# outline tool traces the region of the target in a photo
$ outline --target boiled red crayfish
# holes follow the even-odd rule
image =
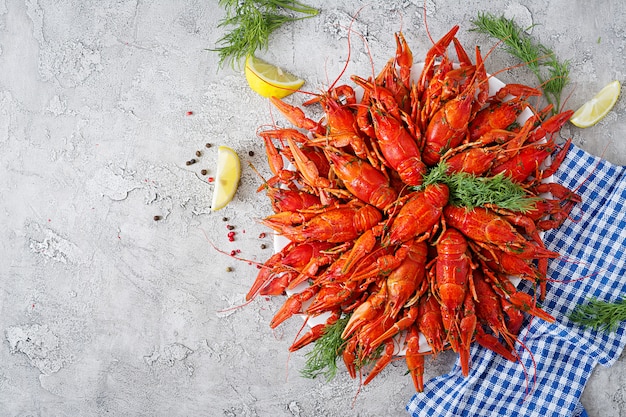
[[[471,372],[470,346],[474,341],[515,362],[518,336],[525,313],[550,322],[556,319],[536,305],[537,298],[546,295],[547,261],[561,256],[544,245],[540,232],[561,226],[580,197],[563,186],[544,181],[555,172],[569,148],[569,141],[560,146],[554,136],[572,113],[564,110],[550,117],[551,105],[535,112],[528,101],[541,99],[539,89],[512,83],[488,98],[489,79],[484,60],[477,47],[474,63],[456,37],[460,26],[455,26],[427,52],[422,72],[412,74],[413,56],[402,33],[396,34],[396,51],[380,72],[367,77],[349,77],[363,92],[359,100],[353,86],[336,83],[304,104],[310,106],[320,105],[323,117],[315,121],[304,109],[273,97],[271,102],[293,127],[274,127],[258,132],[266,147],[272,177],[259,188],[266,191],[275,212],[261,222],[292,242],[262,265],[247,297],[291,293],[269,324],[273,328],[297,314],[314,317],[326,314],[327,318],[295,341],[289,350],[298,350],[324,336],[325,329],[343,322],[341,349],[337,351],[352,378],[372,364],[363,383],[367,384],[383,371],[400,348],[405,348],[406,363],[417,391],[423,390],[424,357],[450,348],[459,354],[463,375]],[[520,186],[533,205],[524,212],[508,209],[496,203],[475,207],[457,206],[454,187],[444,181],[425,182],[426,176],[441,163],[448,177],[460,173],[488,179],[500,174]],[[538,284],[538,296],[521,292],[508,280],[511,274]],[[447,50],[453,44],[459,63],[455,65]],[[525,121],[517,122],[524,108],[533,114]],[[405,334],[405,345],[397,346],[397,334]],[[293,288],[308,282],[309,287],[293,294]],[[428,344],[420,347],[420,334]]]

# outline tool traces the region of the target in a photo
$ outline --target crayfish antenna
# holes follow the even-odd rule
[[[285,365],[285,381],[288,381],[289,369],[289,363],[291,355],[291,353],[298,349],[291,349],[291,346],[288,351],[287,358]],[[294,338],[294,343],[292,344],[292,348],[297,342],[296,338],[297,339],[300,334],[307,324],[309,319],[308,315],[303,321],[302,325],[301,326],[296,334]]]
[[[534,369],[532,387],[529,386],[529,375],[528,370],[521,359],[521,357],[516,351],[515,355],[517,356],[519,362],[522,367],[525,377],[526,386],[525,391],[525,397],[519,402],[521,403],[526,400],[531,393],[534,388],[536,384],[537,372],[537,365],[531,350],[518,338],[516,340],[520,345],[529,355],[532,362],[533,368]]]
[[[360,393],[364,384],[363,385],[363,380],[362,369],[359,369],[358,374],[359,372],[359,383],[356,391],[351,405],[353,408]]]
[[[254,301],[253,299],[246,301],[242,304],[236,305],[220,310],[217,311],[218,314],[222,314],[242,308]]]
[[[257,169],[252,162],[248,162],[249,167],[250,167],[255,174],[261,179],[262,183],[262,185],[258,187],[257,192],[271,188],[271,187],[268,182]]]

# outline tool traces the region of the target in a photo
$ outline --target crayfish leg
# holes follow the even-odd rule
[[[384,352],[380,358],[376,362],[374,366],[364,381],[362,385],[366,385],[372,381],[392,360],[395,347],[393,340],[388,340],[385,344]]]
[[[289,348],[289,352],[294,352],[315,341],[322,337],[327,327],[337,322],[341,315],[341,311],[336,311],[331,314],[325,323],[318,324],[314,326],[306,333],[299,339],[295,341]]]
[[[295,314],[302,313],[302,306],[304,302],[310,299],[317,294],[319,288],[311,286],[304,290],[303,292],[294,294],[288,297],[282,307],[279,309],[270,322],[270,328],[274,329],[280,324]]]
[[[511,351],[510,351],[494,336],[485,332],[480,325],[476,329],[476,342],[485,348],[488,349],[512,362],[515,362],[519,359],[513,355]]]

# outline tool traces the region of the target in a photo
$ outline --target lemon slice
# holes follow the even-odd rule
[[[621,87],[620,82],[616,80],[608,84],[596,94],[593,98],[582,105],[579,109],[575,111],[570,120],[571,123],[578,127],[583,128],[589,127],[594,125],[607,115],[617,101],[620,93]]]
[[[241,166],[238,154],[232,149],[226,146],[219,146],[218,150],[216,174],[214,181],[215,186],[213,192],[211,210],[216,211],[225,207],[233,198],[237,189],[241,175]]]
[[[305,81],[293,75],[283,71],[278,67],[268,63],[252,55],[247,57],[245,65],[245,75],[251,89],[263,97],[273,97],[282,98],[294,92],[304,84]]]

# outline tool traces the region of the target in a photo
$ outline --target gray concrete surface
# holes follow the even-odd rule
[[[332,381],[303,379],[299,374],[305,360],[303,352],[289,355],[287,349],[302,323],[295,319],[273,331],[267,325],[282,299],[259,299],[238,309],[257,269],[216,252],[210,242],[227,251],[240,248],[242,257],[263,262],[270,254],[271,240],[257,220],[270,212],[269,201],[255,190],[261,181],[248,166],[249,161],[267,175],[263,149],[254,131],[272,119],[269,103],[249,90],[241,70],[217,67],[217,54],[208,51],[224,32],[215,26],[224,14],[215,1],[183,0],[139,1],[117,0],[2,0],[0,6],[0,416],[8,416],[376,416],[401,415],[414,390],[401,360],[356,395],[359,386],[342,372]],[[474,0],[463,2],[426,0],[428,29],[437,38],[458,23],[463,44],[491,48],[493,41],[469,31],[470,21],[480,10],[504,14],[534,27],[531,33],[571,64],[571,86],[566,107],[575,109],[611,80],[625,80],[626,11],[621,1]],[[403,30],[418,60],[428,48],[421,0],[366,2],[309,0],[323,10],[319,16],[283,28],[271,38],[271,49],[259,55],[307,79],[304,89],[318,92],[338,75],[348,52],[345,27],[360,9],[355,28],[366,36],[376,70],[394,54],[394,31]],[[583,130],[567,125],[560,134],[592,153],[618,164],[626,164],[625,101],[621,99],[612,113],[596,127]],[[626,357],[612,367],[595,371],[581,400],[592,417],[626,416]],[[239,152],[245,168],[235,200],[222,212],[210,213],[211,186],[199,170],[213,170],[217,146],[205,148],[205,143],[230,145]],[[362,41],[354,36],[347,74],[371,74],[370,60]],[[427,367],[427,378],[447,372],[455,357],[445,353]],[[499,48],[487,58],[491,72],[516,63]],[[523,68],[500,74],[504,82],[534,82]],[[235,225],[236,241],[228,242],[226,224]],[[199,164],[185,165],[201,149]],[[298,104],[307,96],[296,96],[291,101]]]

